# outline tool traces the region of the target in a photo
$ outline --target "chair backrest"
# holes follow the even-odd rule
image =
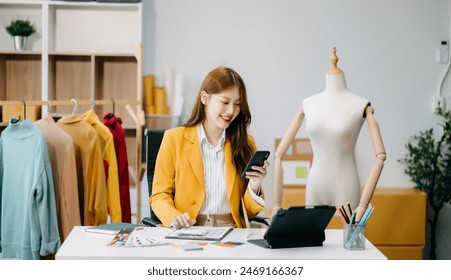
[[[166,130],[164,129],[145,129],[146,147],[146,164],[147,174],[148,192],[149,198],[152,193],[153,178],[154,176],[156,161],[158,153],[164,134]],[[159,221],[157,217],[153,211],[150,205],[150,217],[155,220]]]

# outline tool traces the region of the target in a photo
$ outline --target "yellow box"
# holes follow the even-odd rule
[[[368,220],[367,229],[368,227],[367,235],[368,239],[374,244],[385,245],[418,245],[423,246],[426,242],[427,198],[427,194],[412,188],[406,189],[407,188],[395,189],[381,188],[376,190],[371,202],[375,207],[372,217]]]
[[[22,105],[5,105],[2,109],[2,122],[5,123],[9,123],[10,118],[19,118],[24,121],[24,106]],[[26,106],[25,115],[26,113],[26,118],[30,119],[31,121],[35,121],[40,119],[41,117],[41,106]]]
[[[150,129],[169,129],[175,127],[179,125],[180,118],[179,116],[167,115],[163,115],[159,114],[161,115],[146,115],[145,117],[146,127]]]

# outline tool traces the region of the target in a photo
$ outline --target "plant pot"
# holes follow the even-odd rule
[[[28,37],[22,36],[14,36],[14,42],[15,50],[22,51],[26,50],[27,48],[27,41]]]

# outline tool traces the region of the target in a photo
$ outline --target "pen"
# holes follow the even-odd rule
[[[346,202],[349,212],[349,215],[352,216],[353,212],[349,202]]]
[[[350,224],[354,224],[355,222],[355,212],[353,212],[351,216],[350,223]]]
[[[345,223],[349,223],[349,222],[348,218],[347,220],[343,213],[341,209],[337,206],[336,208],[342,218],[343,222]]]
[[[368,212],[368,213],[365,218],[364,223],[365,225],[372,214],[374,210],[375,207],[373,207],[375,206],[371,207],[369,211]]]
[[[371,210],[372,206],[370,205],[365,211],[360,221],[359,220],[359,225],[364,225],[366,223],[367,219],[367,217],[369,213]]]
[[[345,216],[346,223],[349,224],[349,218],[347,212],[346,214],[346,210],[343,205],[342,205],[340,209],[341,209],[341,213],[342,211],[344,218]]]
[[[348,224],[349,222],[349,217],[346,211],[344,206],[342,204],[341,208],[343,215],[344,215],[347,222]]]

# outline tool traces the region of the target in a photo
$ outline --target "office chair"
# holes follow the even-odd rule
[[[165,129],[145,129],[144,134],[146,145],[145,144],[146,156],[147,175],[148,191],[148,196],[152,195],[152,187],[156,161],[158,153],[165,131]],[[152,227],[156,227],[161,225],[161,222],[153,211],[150,205],[150,217],[144,217],[141,222],[143,224]],[[261,224],[269,226],[270,219],[261,216],[257,216],[250,219],[250,224],[255,226]]]
[[[144,135],[145,137],[146,165],[147,173],[148,195],[149,198],[152,193],[153,180],[155,169],[157,155],[166,129],[145,129]],[[153,227],[160,226],[161,222],[156,215],[150,205],[150,217],[144,217],[142,220],[142,224]]]

